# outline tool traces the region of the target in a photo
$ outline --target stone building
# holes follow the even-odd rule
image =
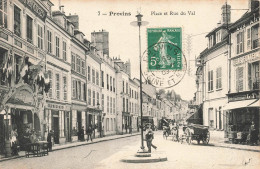
[[[208,46],[205,50],[200,53],[199,59],[199,63],[197,73],[198,80],[197,84],[198,90],[202,90],[196,93],[197,95],[198,105],[202,95],[203,103],[203,124],[212,128],[223,129],[224,124],[223,107],[227,102],[227,98],[226,94],[228,91],[228,61],[229,55],[228,34],[227,25],[230,24],[230,5],[226,4],[222,6],[221,22],[216,25],[218,26],[211,31],[206,35],[208,42]]]
[[[46,72],[46,45],[44,28],[46,24],[46,18],[51,16],[50,8],[52,4],[47,1],[43,1],[33,0],[29,5],[27,1],[17,0],[7,1],[0,1],[1,8],[0,9],[0,63],[0,94],[1,92],[0,100],[1,104],[0,111],[0,152],[6,152],[8,157],[10,154],[10,142],[9,138],[11,131],[17,129],[18,135],[18,139],[20,143],[21,149],[23,149],[26,142],[25,136],[27,131],[35,132],[38,138],[43,139],[46,132],[46,126],[44,122],[44,109],[46,101],[46,95],[49,89],[49,82],[48,75]]]
[[[226,111],[226,119],[227,123],[225,127],[225,136],[230,139],[233,140],[240,137],[242,132],[248,133],[251,124],[253,120],[259,132],[260,127],[259,125],[260,121],[259,108],[259,83],[260,79],[259,66],[260,62],[259,47],[259,1],[253,0],[249,0],[248,7],[249,11],[244,14],[235,22],[229,26],[230,34],[230,56],[228,64],[230,65],[229,72],[229,91],[227,94],[228,98],[228,102],[224,108]]]

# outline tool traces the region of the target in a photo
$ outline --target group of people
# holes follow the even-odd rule
[[[92,141],[92,138],[93,130],[91,126],[89,126],[86,131],[87,137],[87,141],[90,140]],[[78,133],[79,140],[81,141],[85,141],[84,134],[84,126],[83,126]]]

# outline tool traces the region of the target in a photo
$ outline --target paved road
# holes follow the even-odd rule
[[[235,168],[257,168],[260,164],[260,153],[248,151],[218,147],[212,144],[207,146],[199,145],[194,141],[194,144],[190,145],[186,144],[187,143],[182,144],[170,141],[170,139],[166,140],[162,138],[162,132],[160,131],[155,133],[155,137],[154,144],[158,146],[157,152],[163,152],[167,155],[168,161],[166,162],[143,164],[136,164],[124,163],[119,161],[123,157],[133,155],[138,149],[140,145],[140,136],[136,136],[114,140],[93,144],[52,152],[48,155],[50,156],[41,157],[21,158],[3,162],[0,163],[0,169],[8,168],[9,169],[45,169],[49,168],[58,169],[82,169],[86,168],[105,169],[118,169],[116,168],[125,169],[143,169],[150,168],[148,169],[170,168],[168,169],[177,168],[185,168],[189,169],[194,168],[204,168],[217,169],[228,168],[226,169]],[[242,165],[243,162],[248,162],[250,157],[251,159],[247,165]]]

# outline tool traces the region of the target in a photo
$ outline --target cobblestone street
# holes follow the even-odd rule
[[[223,168],[255,168],[260,165],[259,154],[260,151],[259,146],[234,145],[230,148],[231,145],[223,143],[220,144],[222,132],[211,131],[211,140],[209,145],[204,145],[202,144],[198,145],[196,141],[193,141],[191,146],[184,142],[183,144],[171,141],[169,136],[167,140],[162,138],[162,131],[157,131],[155,134],[154,144],[159,147],[156,152],[161,152],[167,154],[168,161],[164,162],[138,164],[119,162],[124,157],[133,155],[138,150],[140,143],[140,135],[97,143],[55,151],[50,153],[49,156],[41,157],[20,158],[2,162],[0,163],[1,169],[9,168],[10,169],[28,169],[32,168],[43,169],[51,168],[58,169],[67,169],[94,168],[98,169],[111,168],[121,168],[125,169],[136,168],[136,169],[155,168],[214,168],[218,169]]]

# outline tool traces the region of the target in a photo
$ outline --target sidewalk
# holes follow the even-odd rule
[[[79,141],[70,143],[70,142],[65,144],[59,145],[55,145],[52,147],[52,151],[56,151],[65,149],[70,148],[86,145],[91,144],[107,141],[114,140],[122,138],[124,138],[139,135],[141,134],[138,132],[132,134],[116,135],[108,136],[100,138],[97,138],[93,139],[93,142],[89,141],[90,142],[84,141]],[[14,156],[6,158],[5,157],[0,155],[0,162],[14,159],[18,158],[25,157],[25,151],[20,151],[18,156]]]
[[[213,130],[215,131],[210,131],[210,139],[209,144],[212,144],[217,147],[227,148],[234,149],[243,150],[247,151],[260,152],[260,145],[256,146],[244,145],[240,144],[236,144],[226,143],[225,140],[224,135],[224,131],[219,131]]]

